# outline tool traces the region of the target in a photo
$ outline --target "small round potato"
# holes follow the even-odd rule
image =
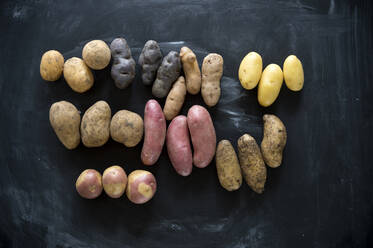
[[[302,64],[300,60],[294,55],[289,55],[284,62],[283,67],[283,71],[285,83],[288,88],[293,91],[299,91],[303,88],[304,80],[304,73]]]
[[[255,88],[259,82],[260,79],[262,74],[262,59],[260,55],[258,53],[254,52],[249,52],[243,59],[240,65],[239,70],[239,79],[242,86],[244,88],[248,90]]]
[[[93,86],[94,80],[93,75],[91,71],[81,58],[74,57],[67,60],[64,65],[64,77],[68,85],[75,91],[79,93],[82,93],[88,90]]]
[[[115,165],[106,169],[103,174],[102,181],[104,190],[109,197],[114,198],[118,198],[122,196],[125,191],[127,184],[127,175],[123,168],[117,165]]]
[[[104,41],[100,40],[92,40],[85,45],[82,52],[82,57],[87,66],[94,70],[99,70],[103,69],[109,65],[111,57],[111,52],[109,47]]]
[[[40,73],[42,78],[47,81],[54,81],[58,80],[61,76],[63,71],[64,65],[64,59],[63,55],[59,52],[55,50],[49,50],[43,54],[40,64]]]
[[[98,197],[102,192],[103,188],[102,183],[102,179],[101,174],[97,171],[93,169],[86,169],[81,173],[76,182],[76,189],[79,195],[84,198],[89,199],[93,199]]]
[[[124,110],[120,110],[113,116],[110,125],[110,134],[113,140],[118,141],[116,142],[122,143],[127,147],[133,147],[137,145],[141,140],[143,136],[144,127],[143,120],[139,114],[130,111]]]
[[[264,70],[261,77],[258,88],[258,101],[261,106],[266,107],[267,107],[274,103],[278,96],[283,82],[283,73],[280,67],[276,64],[269,64]]]
[[[126,191],[127,196],[130,201],[136,204],[141,204],[145,203],[151,199],[154,195],[155,194],[157,185],[156,180],[153,174],[147,171],[143,170],[136,170],[129,174],[128,179],[128,183]]]

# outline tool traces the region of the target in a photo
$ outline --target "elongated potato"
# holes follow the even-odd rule
[[[245,134],[238,139],[238,151],[241,169],[245,180],[249,187],[255,192],[259,194],[263,192],[266,180],[267,174],[266,167],[264,163],[262,155],[258,145],[253,137],[247,134]]]
[[[92,72],[82,59],[76,57],[72,57],[65,62],[63,71],[64,77],[68,85],[75,91],[79,93],[82,93],[88,90],[93,86],[94,80]]]
[[[183,176],[187,176],[191,174],[193,165],[192,153],[190,143],[188,126],[187,122],[187,118],[181,115],[174,118],[170,124],[167,130],[167,137],[166,141],[168,153],[171,162],[174,168],[179,175]]]
[[[148,202],[154,195],[156,191],[157,187],[156,179],[152,173],[144,170],[136,170],[129,174],[128,179],[128,183],[126,191],[127,196],[130,201],[136,204],[142,204]]]
[[[260,55],[258,53],[254,52],[250,52],[245,56],[241,62],[238,73],[239,75],[239,79],[242,86],[244,88],[248,90],[255,88],[259,82],[260,79],[262,74],[262,59]]]
[[[87,66],[94,70],[101,70],[108,66],[110,62],[111,58],[111,52],[109,46],[104,41],[100,40],[92,40],[85,45],[82,51],[82,57]]]
[[[115,165],[107,168],[104,172],[102,178],[103,189],[108,196],[112,198],[118,198],[122,196],[125,191],[127,184],[127,175],[123,168],[117,165]]]
[[[200,92],[201,84],[201,73],[196,56],[190,48],[183,46],[180,51],[180,56],[186,81],[186,86],[188,93],[192,94],[193,95],[197,94]]]
[[[123,144],[127,147],[133,147],[137,145],[141,140],[143,136],[143,131],[144,127],[142,117],[136,113],[126,110],[120,110],[112,117],[110,125],[110,134],[113,140]]]
[[[300,60],[294,55],[289,55],[285,60],[283,66],[283,71],[285,83],[288,88],[293,91],[299,91],[303,88],[304,80],[304,73],[302,64]]]
[[[171,120],[176,116],[178,115],[184,103],[185,98],[186,94],[186,90],[185,81],[183,76],[180,76],[176,82],[174,84],[170,92],[167,97],[163,110],[166,120]]]
[[[258,101],[261,106],[266,107],[270,106],[277,98],[279,94],[283,81],[283,73],[281,69],[278,65],[274,64],[270,64],[264,69],[258,88]]]
[[[61,76],[63,71],[64,63],[64,59],[63,55],[59,52],[55,50],[49,50],[43,54],[40,64],[40,73],[42,78],[47,81],[54,81],[58,80]]]
[[[261,149],[264,160],[266,164],[270,167],[275,168],[281,165],[282,160],[282,156],[283,150],[286,144],[287,138],[287,134],[286,129],[283,123],[277,116],[273,115],[265,114],[263,117],[264,124],[263,129],[263,139],[261,145]]]
[[[98,147],[104,145],[108,140],[110,136],[110,130],[111,110],[109,105],[104,101],[98,101],[93,105],[84,113],[81,124],[81,136],[83,144],[87,147]]]
[[[240,167],[238,159],[235,151],[231,143],[227,140],[221,140],[218,144],[216,152],[216,165],[219,181],[222,187],[228,191],[233,191],[239,189],[242,183],[242,176]]]
[[[74,149],[79,145],[80,141],[80,133],[79,131],[81,118],[80,113],[73,104],[66,101],[60,101],[52,104],[49,112],[49,119],[52,127],[56,134],[58,138],[67,149]]]
[[[212,120],[208,111],[204,107],[197,105],[193,105],[189,110],[187,116],[188,127],[190,132],[194,152],[193,157],[193,162],[196,167],[203,168],[209,165],[215,154],[216,146],[216,135],[214,126]]]
[[[148,166],[152,165],[156,163],[162,151],[163,146],[165,141],[166,133],[166,121],[162,110],[159,104],[156,100],[149,100],[145,106],[144,117],[145,133],[144,142],[141,154],[141,159],[144,165],[148,165]]]
[[[84,198],[88,199],[92,199],[96,198],[101,194],[103,189],[102,182],[102,178],[101,174],[97,171],[93,169],[87,169],[82,172],[79,176],[76,182],[76,189],[79,195]]]
[[[215,53],[211,53],[206,56],[203,61],[202,68],[202,80],[201,93],[205,104],[211,107],[216,105],[220,98],[221,94],[220,81],[223,74],[223,59],[221,55]]]

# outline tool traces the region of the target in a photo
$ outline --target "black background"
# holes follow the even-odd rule
[[[373,149],[372,61],[373,49],[372,1],[303,0],[293,1],[254,0],[246,1],[72,1],[0,1],[0,98],[1,104],[0,201],[0,247],[290,247],[372,247],[373,213],[372,179],[373,175],[371,156]],[[38,73],[41,54],[50,49],[60,50],[66,59],[81,55],[81,48],[91,39],[103,39],[108,43],[120,36],[126,37],[136,61],[145,42],[149,39],[158,40],[164,55],[185,45],[195,50],[200,63],[209,52],[217,52],[224,57],[224,76],[222,80],[222,98],[217,106],[209,109],[216,128],[218,140],[229,139],[236,147],[236,139],[246,132],[254,136],[259,144],[262,136],[262,114],[273,113],[279,116],[287,126],[288,140],[281,167],[269,170],[265,193],[257,196],[245,183],[237,192],[227,192],[219,184],[214,163],[204,169],[195,168],[189,177],[184,178],[176,174],[170,163],[165,148],[158,163],[150,168],[142,165],[140,158],[141,144],[131,150],[111,140],[102,147],[89,149],[81,145],[73,151],[66,150],[58,140],[49,124],[48,115],[50,104],[62,100],[70,101],[82,112],[98,100],[106,100],[112,108],[112,114],[121,109],[132,110],[142,115],[146,101],[151,98],[151,89],[142,85],[137,65],[137,76],[131,87],[122,91],[116,88],[110,77],[110,68],[95,72],[95,83],[92,89],[83,94],[74,93],[62,79],[56,82],[44,82]],[[158,190],[154,198],[146,205],[134,205],[124,197],[118,200],[110,199],[104,194],[95,200],[84,200],[75,192],[75,180],[83,169],[92,168],[102,171],[112,164],[121,164],[128,173],[136,169],[148,169],[155,174],[158,182]],[[290,92],[284,85],[277,100],[270,108],[261,108],[256,101],[256,91],[243,91],[238,81],[237,71],[241,60],[248,51],[256,51],[262,55],[264,67],[272,62],[281,65],[288,55],[295,54],[302,60],[305,74],[305,88],[299,93]],[[188,95],[182,113],[194,104],[203,104],[201,97]]]

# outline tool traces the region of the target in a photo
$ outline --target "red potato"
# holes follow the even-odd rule
[[[181,115],[174,118],[170,124],[167,131],[166,141],[168,153],[171,162],[174,168],[179,175],[183,176],[187,176],[191,174],[193,165],[192,153],[190,144],[189,131],[188,129],[187,118]]]
[[[156,163],[162,151],[163,146],[165,141],[166,133],[166,122],[164,114],[160,105],[156,100],[149,100],[145,106],[144,121],[145,132],[143,148],[142,147],[141,157],[142,163],[149,166]]]
[[[203,107],[198,105],[194,105],[189,109],[187,117],[187,121],[193,147],[194,154],[193,155],[193,162],[196,167],[203,168],[207,166],[212,160],[215,154],[216,146],[216,135],[212,120],[208,111]]]
[[[122,167],[115,165],[110,167],[109,167],[104,171],[102,179],[102,182],[104,190],[109,197],[114,198],[118,198],[122,196],[125,191],[127,184],[127,175],[125,171],[124,171]]]
[[[102,179],[101,174],[97,171],[93,169],[86,169],[81,173],[76,182],[76,189],[79,195],[84,198],[89,199],[93,199],[98,197],[102,192],[103,188],[102,183]]]
[[[136,170],[129,174],[128,179],[128,184],[127,188],[126,193],[127,196],[130,201],[136,204],[141,204],[145,203],[151,199],[154,195],[156,191],[157,185],[156,180],[153,174],[147,171],[143,170]]]

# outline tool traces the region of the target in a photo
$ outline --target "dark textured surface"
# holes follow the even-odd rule
[[[303,0],[293,1],[256,0],[244,1],[95,1],[15,1],[0,2],[0,97],[1,103],[0,202],[0,247],[272,247],[372,247],[373,213],[373,171],[371,158],[373,133],[372,96],[373,79],[372,60],[373,48],[372,1]],[[109,102],[114,114],[118,109],[127,109],[142,114],[146,101],[151,98],[151,88],[142,84],[138,65],[136,78],[130,87],[122,91],[116,88],[110,77],[110,68],[95,73],[95,83],[92,89],[83,94],[74,93],[62,79],[54,83],[43,82],[39,74],[40,56],[48,49],[58,49],[67,58],[81,55],[81,49],[88,40],[103,39],[109,44],[114,37],[125,36],[136,61],[145,42],[150,39],[158,41],[164,54],[186,45],[194,50],[200,64],[206,53],[216,52],[224,56],[224,76],[222,80],[222,97],[218,105],[210,110],[216,127],[218,140],[229,139],[236,147],[236,139],[247,131],[260,142],[262,134],[262,113],[274,113],[282,119],[289,132],[282,167],[270,169],[264,195],[256,195],[244,184],[238,192],[228,193],[219,185],[214,163],[204,169],[193,169],[191,176],[182,179],[171,166],[165,150],[156,166],[145,168],[140,161],[141,144],[131,150],[111,140],[104,147],[91,149],[81,146],[69,152],[58,140],[48,122],[48,109],[53,102],[64,100],[72,102],[82,112],[99,99]],[[158,179],[158,191],[152,201],[145,205],[138,206],[130,203],[125,197],[115,200],[103,195],[98,200],[84,200],[75,192],[74,183],[82,169],[93,168],[101,171],[113,164],[122,164],[128,173],[135,169],[150,169]],[[237,74],[239,63],[246,53],[253,50],[262,55],[264,64],[275,63],[282,64],[287,55],[296,54],[303,63],[305,74],[305,85],[302,92],[294,93],[283,87],[276,103],[268,109],[260,108],[256,99],[256,91],[244,91],[238,83]],[[184,115],[192,104],[203,104],[201,96],[188,95],[182,111]]]

